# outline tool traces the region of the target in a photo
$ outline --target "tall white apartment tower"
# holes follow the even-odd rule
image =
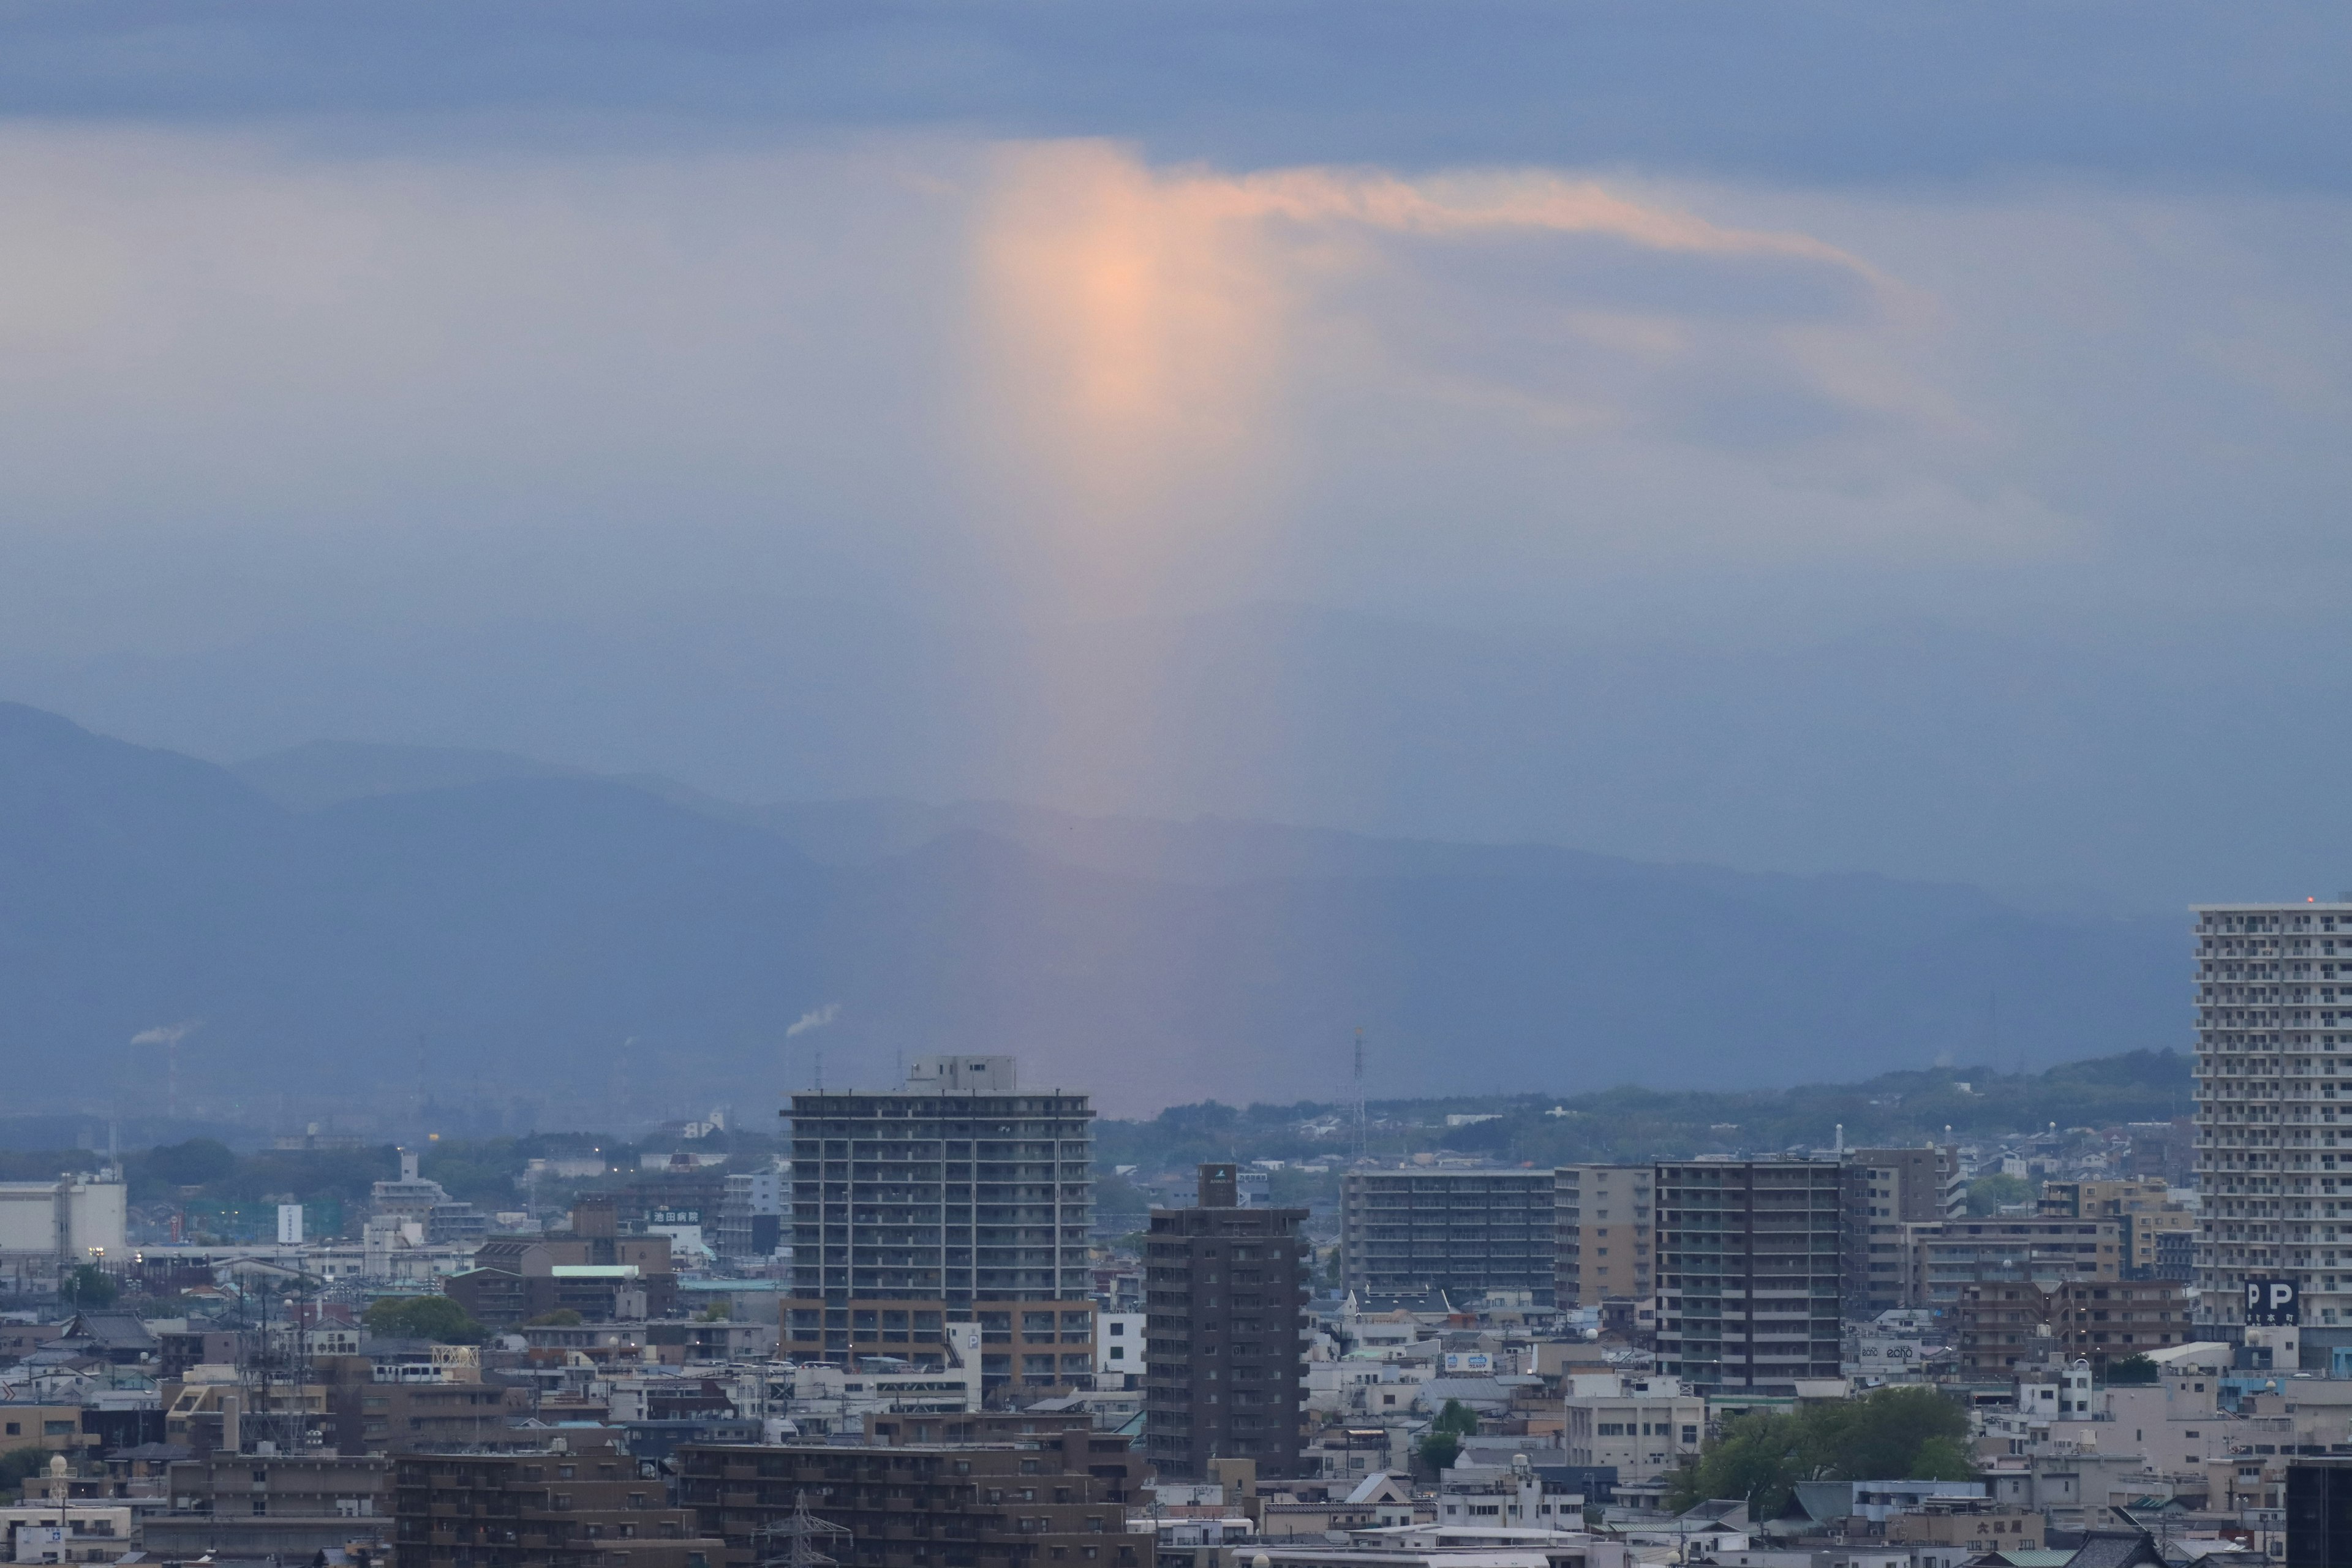
[[[2196,906],[2198,1048],[2198,1178],[2200,1209],[2195,1259],[2200,1323],[2242,1324],[2246,1279],[2292,1280],[2301,1292],[2301,1321],[2305,1326],[2352,1325],[2352,901]]]

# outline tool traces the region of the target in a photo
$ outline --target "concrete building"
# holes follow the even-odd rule
[[[2042,1285],[2027,1280],[1964,1285],[1948,1310],[1963,1379],[2000,1379],[2055,1354],[2084,1358],[2102,1370],[2108,1361],[2179,1345],[2195,1338],[2185,1289],[2174,1281],[2069,1281]]]
[[[762,1263],[775,1254],[785,1239],[791,1188],[788,1176],[779,1168],[766,1171],[726,1174],[714,1238],[716,1254],[721,1261],[739,1268]]]
[[[127,1191],[118,1172],[110,1171],[95,1175],[67,1174],[53,1181],[0,1183],[0,1257],[20,1267],[27,1263],[47,1265],[49,1269],[111,1259],[126,1262]]]
[[[1917,1148],[1859,1149],[1847,1154],[1844,1171],[1844,1312],[1849,1319],[1864,1321],[1885,1311],[1915,1306],[1913,1268],[1906,1226],[1943,1222],[1965,1213],[1966,1196],[1956,1148],[1929,1146]]]
[[[2196,1265],[2201,1321],[2219,1326],[2242,1325],[2247,1280],[2289,1281],[2299,1288],[2300,1315],[2310,1344],[2352,1343],[2352,1334],[2330,1334],[2332,1329],[2352,1329],[2352,1252],[2338,1247],[2347,1150],[2338,1104],[2352,1047],[2352,901],[2216,905],[2195,908],[2200,1224]]]
[[[2156,1279],[2161,1265],[2161,1237],[2177,1233],[2194,1235],[2197,1215],[2187,1204],[2173,1201],[2163,1177],[2048,1183],[2038,1203],[2038,1214],[2054,1217],[2112,1219],[2118,1225],[2120,1274],[2126,1279]]]
[[[173,1464],[168,1474],[173,1513],[151,1516],[143,1523],[143,1545],[152,1552],[176,1557],[215,1552],[222,1556],[304,1558],[358,1541],[373,1542],[387,1535],[386,1468],[383,1458],[307,1452],[289,1454],[216,1451],[205,1458]]]
[[[1096,1320],[1097,1342],[1096,1387],[1108,1390],[1140,1387],[1148,1363],[1146,1348],[1148,1318],[1147,1313],[1099,1312]]]
[[[1360,1298],[1418,1297],[1438,1289],[1457,1305],[1472,1306],[1492,1290],[1527,1291],[1539,1304],[1554,1300],[1554,1173],[1524,1169],[1442,1169],[1411,1166],[1394,1170],[1351,1169],[1343,1176],[1341,1198],[1343,1285]]]
[[[445,1447],[485,1449],[533,1447],[544,1437],[514,1426],[533,1415],[534,1400],[529,1386],[485,1378],[478,1365],[453,1359],[425,1366],[385,1364],[368,1355],[323,1356],[313,1363],[321,1390],[321,1417],[318,1425],[329,1447],[347,1458]]]
[[[692,1512],[666,1506],[665,1483],[616,1447],[559,1438],[532,1451],[509,1454],[457,1453],[406,1456],[394,1463],[395,1568],[458,1568],[459,1564],[483,1563],[517,1568],[717,1568],[720,1542],[698,1535]]]
[[[1703,1392],[1776,1391],[1802,1380],[1840,1378],[1842,1359],[1843,1170],[1835,1161],[1662,1162],[1655,1169],[1659,1254],[1657,1370]]]
[[[1217,1163],[1199,1166],[1197,1207],[1151,1210],[1146,1247],[1148,1317],[1145,1455],[1163,1477],[1200,1479],[1213,1458],[1252,1458],[1262,1474],[1286,1478],[1300,1466],[1303,1354],[1311,1252],[1301,1233],[1307,1209],[1238,1206],[1234,1165]]]
[[[1671,1376],[1627,1377],[1613,1373],[1569,1373],[1563,1440],[1568,1464],[1576,1467],[1614,1467],[1619,1485],[1633,1486],[1658,1480],[1680,1467],[1685,1458],[1696,1458],[1706,1426],[1706,1401]]]
[[[761,1447],[683,1447],[677,1454],[679,1501],[695,1511],[703,1533],[721,1539],[727,1568],[745,1568],[777,1558],[786,1542],[775,1533],[804,1495],[814,1514],[846,1533],[840,1546],[855,1543],[855,1556],[819,1539],[810,1544],[862,1568],[1002,1568],[1028,1563],[1079,1568],[1152,1568],[1152,1537],[1126,1531],[1126,1510],[1140,1499],[1145,1468],[1122,1436],[1094,1432],[1088,1416],[1026,1417],[1027,1431],[979,1432],[1006,1439],[988,1446],[950,1446],[920,1439],[866,1447],[796,1445]]]
[[[801,1361],[881,1353],[941,1363],[944,1322],[979,1321],[985,1331],[983,1368],[990,1388],[1085,1387],[1092,1377],[1094,1336],[1087,1244],[1092,1213],[1092,1108],[1087,1096],[1056,1089],[1021,1089],[1012,1058],[941,1057],[915,1061],[900,1091],[801,1092],[793,1098],[793,1287],[783,1304],[783,1354]]]
[[[1555,1301],[1561,1307],[1599,1306],[1608,1301],[1643,1301],[1654,1295],[1653,1167],[1582,1164],[1559,1167],[1554,1173],[1555,1254]]]
[[[2085,1219],[2052,1215],[1956,1218],[1940,1224],[1908,1226],[1915,1306],[1941,1310],[1952,1306],[1967,1288],[1974,1285],[2073,1280],[2116,1281],[2122,1277],[2122,1244],[2118,1221],[2111,1218]]]
[[[573,1206],[570,1229],[536,1236],[500,1236],[483,1242],[473,1254],[474,1268],[446,1279],[442,1289],[480,1321],[503,1326],[561,1310],[577,1310],[589,1321],[670,1316],[676,1309],[677,1289],[669,1236],[652,1232],[625,1234],[620,1231],[616,1209],[609,1198],[583,1198]]]

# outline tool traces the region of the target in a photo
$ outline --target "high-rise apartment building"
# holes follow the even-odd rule
[[[2352,1323],[2352,1253],[2336,1247],[2352,1174],[2338,1102],[2352,1052],[2352,902],[2208,905],[2196,908],[2199,1240],[2196,1259],[2201,1323],[2241,1324],[2248,1279],[2288,1280],[2299,1287],[2301,1321],[2307,1329]]]
[[[1849,1319],[1866,1320],[1886,1310],[1918,1305],[1912,1293],[1913,1259],[1906,1226],[1940,1222],[1965,1212],[1965,1192],[1956,1148],[1929,1146],[1916,1148],[1858,1149],[1846,1154],[1844,1173],[1844,1310]]]
[[[1342,1275],[1345,1288],[1361,1297],[1417,1297],[1437,1289],[1457,1305],[1472,1305],[1491,1291],[1526,1292],[1535,1303],[1550,1305],[1554,1290],[1554,1175],[1550,1170],[1405,1168],[1391,1170],[1350,1170],[1342,1181]]]
[[[782,1352],[802,1361],[885,1353],[926,1364],[945,1361],[945,1321],[976,1321],[982,1327],[984,1387],[1086,1385],[1091,1375],[1094,1333],[1087,1241],[1091,1216],[1093,1110],[1086,1094],[1020,1088],[1012,1058],[929,1058],[912,1064],[901,1090],[796,1092],[792,1102],[792,1292],[782,1303]]]
[[[1580,1164],[1560,1167],[1553,1173],[1555,1229],[1554,1260],[1556,1301],[1562,1307],[1591,1307],[1612,1300],[1646,1300],[1654,1294],[1654,1168],[1648,1165]]]
[[[1659,1257],[1656,1369],[1704,1392],[1782,1390],[1798,1380],[1839,1377],[1842,1355],[1843,1168],[1839,1161],[1748,1161],[1663,1162],[1655,1168]]]
[[[1239,1206],[1234,1164],[1199,1166],[1197,1207],[1151,1210],[1147,1238],[1147,1368],[1145,1379],[1145,1454],[1162,1476],[1202,1478],[1214,1458],[1253,1458],[1263,1476],[1297,1475],[1302,1444],[1302,1367],[1310,1253],[1302,1233],[1307,1209]]]

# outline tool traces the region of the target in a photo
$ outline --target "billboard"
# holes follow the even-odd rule
[[[2243,1320],[2246,1324],[2263,1326],[2299,1325],[2299,1287],[2293,1279],[2249,1277],[2245,1279]]]

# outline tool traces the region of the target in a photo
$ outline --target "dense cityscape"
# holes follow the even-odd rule
[[[2321,0],[0,0],[0,1568],[2352,1568],[2352,889],[2335,781],[2352,773],[2352,4]]]
[[[2195,919],[2193,1110],[2099,1126],[2049,1122],[1877,1146],[1848,1142],[1553,1165],[1507,1155],[1588,1113],[1563,1102],[1412,1115],[1357,1100],[1276,1114],[1187,1107],[1147,1123],[1100,1124],[1085,1086],[1034,1084],[1011,1056],[919,1057],[896,1088],[794,1091],[774,1129],[733,1127],[726,1110],[625,1143],[575,1133],[394,1149],[314,1126],[242,1151],[206,1137],[137,1152],[79,1151],[66,1174],[0,1185],[7,1529],[16,1562],[312,1560],[455,1568],[598,1563],[694,1568],[834,1561],[901,1568],[1009,1563],[1625,1568],[1635,1563],[2036,1568],[2136,1542],[2150,1562],[2281,1557],[2300,1459],[2352,1452],[2352,1237],[2336,1260],[2337,1061],[2352,1061],[2352,903],[2201,907]],[[371,1169],[397,1161],[354,1201],[219,1202],[236,1181]],[[2042,1088],[2138,1078],[2146,1103],[2179,1093],[2161,1058],[2044,1074]],[[1988,1081],[1914,1080],[1914,1109],[1993,1096]],[[1187,1165],[1204,1138],[1235,1152]],[[1243,1154],[1273,1135],[1287,1157]]]

